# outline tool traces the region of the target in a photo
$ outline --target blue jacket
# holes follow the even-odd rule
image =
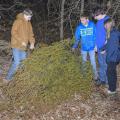
[[[104,27],[104,21],[108,19],[109,17],[110,16],[105,16],[105,17],[97,22],[96,27],[96,45],[98,49],[98,50],[102,47],[104,46],[106,38],[106,31]]]
[[[75,42],[73,46],[73,48],[77,48],[80,41],[81,43],[81,49],[84,51],[89,51],[94,49],[95,47],[96,32],[96,28],[94,23],[91,21],[89,21],[88,24],[88,26],[84,26],[81,22],[77,27],[75,33]]]
[[[101,48],[102,52],[104,50],[106,50],[106,59],[107,63],[110,62],[120,62],[120,32],[114,28],[113,28],[111,32],[110,33],[110,38],[107,40],[107,44],[106,44]]]

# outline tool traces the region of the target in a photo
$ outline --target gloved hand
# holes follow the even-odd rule
[[[33,42],[30,46],[30,49],[33,50],[34,49],[34,45]]]
[[[105,54],[107,52],[105,50],[101,52],[101,54]]]
[[[72,52],[75,52],[75,48],[72,48]]]
[[[25,42],[22,42],[22,44],[25,48],[27,46]]]

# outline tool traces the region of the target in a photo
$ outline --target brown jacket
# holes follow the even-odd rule
[[[13,24],[11,32],[11,47],[13,48],[17,48],[22,50],[26,50],[27,46],[23,45],[24,42],[26,45],[28,45],[28,41],[31,45],[33,43],[34,45],[35,41],[34,35],[33,33],[32,26],[30,21],[26,21],[24,18],[23,14],[21,13],[19,14],[18,14],[14,23]]]

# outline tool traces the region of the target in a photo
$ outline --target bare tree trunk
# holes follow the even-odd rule
[[[83,13],[84,9],[84,5],[85,1],[83,0],[81,0],[81,8],[80,15]]]
[[[50,0],[48,0],[47,5],[48,15],[49,17],[50,10],[49,12],[50,7],[49,9],[50,5]]]
[[[64,8],[65,0],[62,0],[61,7],[61,17],[60,30],[60,40],[63,40],[64,38],[63,29],[64,17]]]
[[[113,18],[115,14],[116,14],[118,9],[120,5],[120,1],[117,6],[116,7],[116,8],[113,13],[112,15],[112,19]]]

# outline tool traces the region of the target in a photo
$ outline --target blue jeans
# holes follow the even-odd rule
[[[107,78],[107,70],[106,57],[106,52],[105,54],[101,54],[101,53],[98,49],[98,56],[99,70],[99,77],[100,81],[107,83],[108,83]]]
[[[21,61],[25,59],[27,57],[27,53],[26,52],[16,48],[13,48],[12,51],[13,56],[13,60],[10,68],[9,67],[8,73],[6,77],[7,80],[11,80],[13,76],[16,72],[18,68],[20,65]]]
[[[82,55],[83,65],[87,60],[87,53],[89,53],[90,59],[90,60],[92,67],[94,75],[94,79],[97,79],[98,78],[98,74],[96,64],[95,55],[95,51],[94,50],[88,51],[83,51],[82,49],[81,53]]]

